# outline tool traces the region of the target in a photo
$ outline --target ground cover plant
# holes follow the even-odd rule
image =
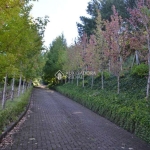
[[[15,98],[13,101],[7,100],[5,108],[6,109],[2,109],[2,107],[0,107],[0,134],[5,130],[6,130],[9,125],[17,120],[21,113],[24,112],[29,102],[30,97],[32,90],[32,88],[29,89],[23,94],[19,97]]]
[[[150,103],[145,97],[144,99],[146,89],[145,88],[146,78],[141,78],[137,76],[135,76],[127,75],[126,77],[122,77],[120,81],[121,81],[120,90],[120,95],[115,92],[117,88],[116,79],[115,77],[111,77],[105,80],[105,89],[101,89],[100,86],[101,88],[100,82],[97,81],[100,80],[100,77],[95,79],[96,84],[95,85],[92,89],[89,82],[91,78],[87,78],[86,83],[86,87],[82,88],[82,81],[80,82],[80,86],[76,86],[76,84],[69,83],[57,86],[55,86],[55,89],[61,93],[71,98],[90,109],[95,112],[111,121],[130,132],[141,138],[149,143],[150,143]]]

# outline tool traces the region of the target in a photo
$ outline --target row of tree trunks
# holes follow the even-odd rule
[[[4,86],[2,94],[2,109],[6,108],[5,107],[6,100],[9,99],[13,101],[13,100],[15,96],[15,78],[12,79],[12,81],[11,90],[8,92],[6,92],[7,90],[6,91],[7,87],[7,74],[5,78]],[[28,84],[24,78],[23,82],[23,86],[22,83],[22,77],[20,74],[19,84],[16,96],[18,97],[22,94],[24,93],[27,88],[31,87],[31,82],[32,84],[31,80]]]

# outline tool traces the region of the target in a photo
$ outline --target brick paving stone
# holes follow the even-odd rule
[[[8,145],[4,150],[150,150],[150,144],[146,143],[132,134],[117,126],[106,119],[96,114],[88,109],[64,96],[56,92],[49,90],[45,89],[35,88],[33,91],[33,95],[31,111],[32,113],[27,116],[27,120],[22,124],[21,128],[18,132],[13,135],[13,145]]]

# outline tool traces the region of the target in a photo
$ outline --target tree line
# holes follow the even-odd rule
[[[48,59],[45,66],[44,76],[48,75],[48,73],[54,76],[54,74],[51,74],[51,68],[48,69],[48,63],[53,64],[60,62],[60,65],[54,72],[58,71],[60,68],[63,72],[67,72],[67,78],[70,83],[75,77],[78,85],[79,78],[82,78],[83,83],[82,85],[84,88],[84,80],[85,76],[84,72],[80,77],[80,72],[91,71],[95,72],[101,76],[101,81],[102,89],[104,89],[104,75],[106,71],[110,74],[117,77],[117,93],[120,94],[120,78],[125,72],[129,72],[133,66],[134,63],[138,65],[143,61],[141,67],[147,68],[147,72],[143,75],[147,78],[146,97],[149,98],[150,74],[150,15],[149,11],[150,7],[150,0],[139,0],[135,1],[127,0],[129,1],[120,0],[120,3],[114,0],[110,1],[107,0],[101,1],[92,0],[88,5],[87,10],[92,17],[88,20],[94,20],[94,26],[90,27],[89,23],[84,22],[79,30],[79,24],[77,24],[78,29],[79,33],[79,39],[75,41],[75,43],[67,48],[65,43],[58,49],[56,47],[59,38],[60,38],[63,44],[64,39],[60,37],[56,39],[52,44],[48,53]],[[106,17],[104,12],[105,9],[110,10],[111,15]],[[93,87],[94,82],[94,73],[91,77],[91,87]],[[53,48],[58,50],[57,52],[57,57],[54,56],[54,53],[56,54],[56,50],[53,53]],[[125,10],[122,10],[122,5],[125,6],[126,4]],[[50,56],[54,58],[54,60],[49,60]],[[129,60],[131,64],[127,66],[126,65]],[[107,9],[109,5],[112,9]],[[60,53],[63,53],[63,56],[61,57]],[[88,28],[90,30],[84,30]]]
[[[0,83],[5,85],[3,93],[5,93],[6,87],[8,81],[12,81],[12,90],[15,83],[15,78],[20,81],[19,82],[19,88],[20,90],[21,83],[24,82],[28,83],[36,77],[42,73],[41,71],[44,64],[43,53],[41,52],[45,49],[43,45],[44,42],[43,39],[45,28],[45,27],[49,21],[47,15],[43,18],[37,18],[35,19],[30,16],[30,12],[32,8],[31,1],[32,0],[16,0],[14,1],[10,0],[6,0],[4,1],[0,1]],[[3,95],[3,96],[3,104],[2,104],[4,107],[5,95]]]

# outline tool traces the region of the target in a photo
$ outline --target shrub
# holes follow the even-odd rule
[[[132,70],[131,71],[132,75],[136,75],[142,77],[148,75],[148,65],[143,63],[142,64],[133,66]]]
[[[136,135],[149,143],[150,143],[150,114],[150,106],[149,102],[146,102],[144,98],[140,99],[136,96],[135,95],[136,91],[129,93],[122,93],[118,96],[112,89],[112,91],[105,89],[107,90],[98,90],[100,89],[91,90],[91,88],[86,88],[78,87],[73,84],[66,84],[62,86],[56,86],[55,89],[59,92],[71,98],[90,109],[120,126]],[[129,85],[130,87],[130,82]]]
[[[103,75],[105,79],[109,79],[110,77],[110,73],[106,71],[105,72],[104,70]],[[98,78],[102,77],[101,76],[101,72],[98,73]]]

